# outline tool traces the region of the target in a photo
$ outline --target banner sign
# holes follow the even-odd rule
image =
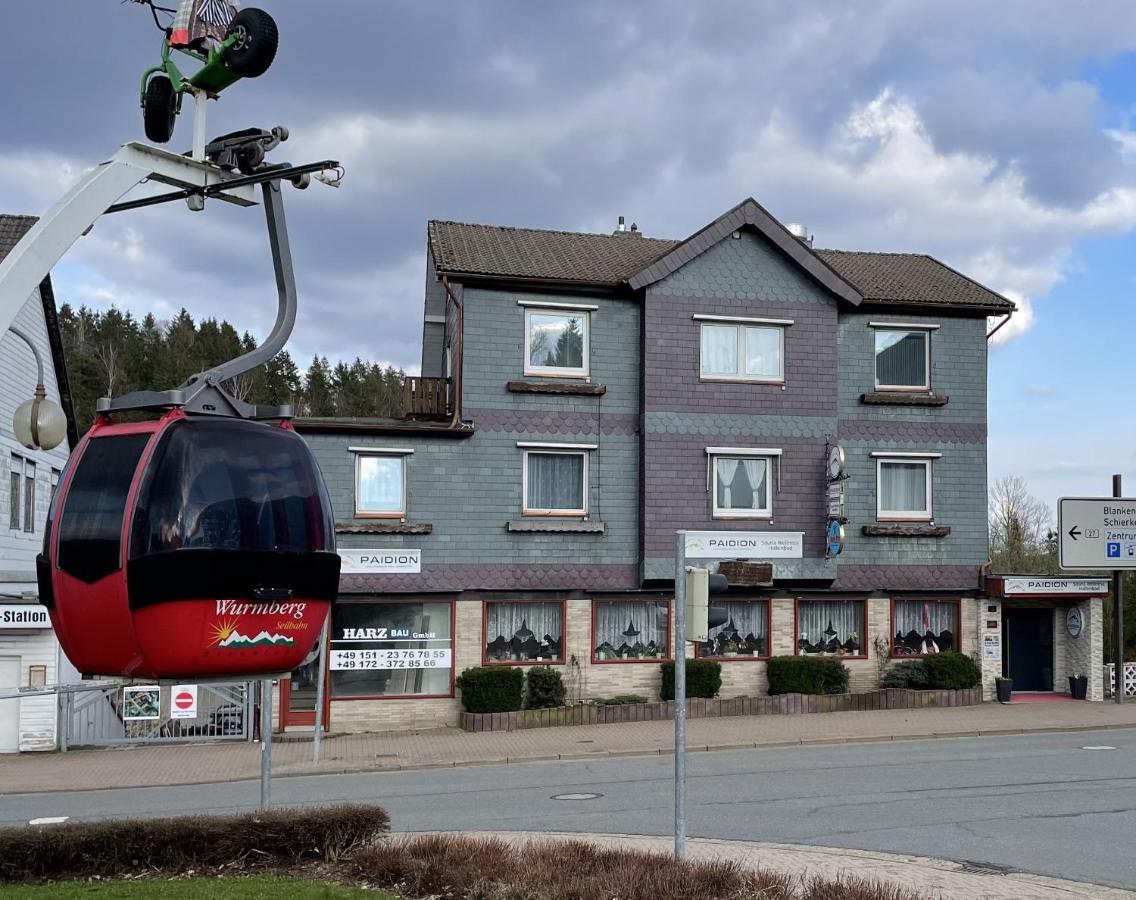
[[[759,532],[727,531],[723,532],[687,531],[685,535],[685,551],[687,559],[798,559],[803,557],[803,532]]]
[[[356,670],[449,668],[452,663],[452,651],[449,647],[439,649],[415,649],[331,650],[329,668],[334,671]]]
[[[341,559],[341,575],[372,574],[419,574],[421,570],[421,549],[339,549],[338,554]]]
[[[1026,595],[1051,595],[1055,596],[1070,595],[1108,594],[1110,587],[1109,580],[1104,578],[1079,578],[1039,577],[1007,577],[1003,579],[1005,596]]]

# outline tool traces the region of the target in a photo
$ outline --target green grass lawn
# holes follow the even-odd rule
[[[176,879],[150,878],[128,881],[85,882],[73,881],[27,886],[4,886],[0,892],[6,900],[75,900],[79,898],[97,898],[101,900],[137,900],[159,896],[163,898],[208,898],[215,900],[280,900],[284,898],[302,898],[310,900],[398,900],[392,895],[334,884],[327,884],[275,876],[258,876],[249,878],[227,877],[180,878]]]

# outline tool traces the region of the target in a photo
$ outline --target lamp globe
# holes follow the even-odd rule
[[[30,449],[52,450],[66,438],[66,418],[60,405],[47,398],[41,385],[36,388],[36,396],[22,403],[17,409],[14,416],[13,427],[16,438],[22,445]]]

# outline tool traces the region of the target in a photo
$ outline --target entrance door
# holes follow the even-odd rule
[[[1004,622],[1004,632],[1006,636],[1006,653],[1004,659],[1004,674],[1013,679],[1013,691],[1053,691],[1053,624],[1054,614],[1052,608],[1005,609]]]
[[[322,647],[318,642],[302,664],[290,674],[288,678],[281,680],[280,724],[281,730],[293,726],[314,728],[317,691],[317,674],[320,662],[319,658]],[[328,712],[327,693],[325,689],[325,701],[323,715],[323,725],[326,730],[328,723]]]
[[[19,717],[21,701],[0,701],[0,753],[14,753],[19,751]],[[19,658],[9,657],[0,657],[0,686],[10,688],[19,686],[20,664]]]

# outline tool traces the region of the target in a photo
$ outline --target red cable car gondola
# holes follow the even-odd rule
[[[192,417],[175,408],[158,420],[118,425],[101,416],[73,454],[52,504],[43,554],[38,559],[40,593],[67,657],[84,673],[146,677],[203,678],[285,672],[299,666],[317,638],[338,587],[339,559],[335,552],[332,509],[317,466],[305,443],[289,426],[218,417]]]

